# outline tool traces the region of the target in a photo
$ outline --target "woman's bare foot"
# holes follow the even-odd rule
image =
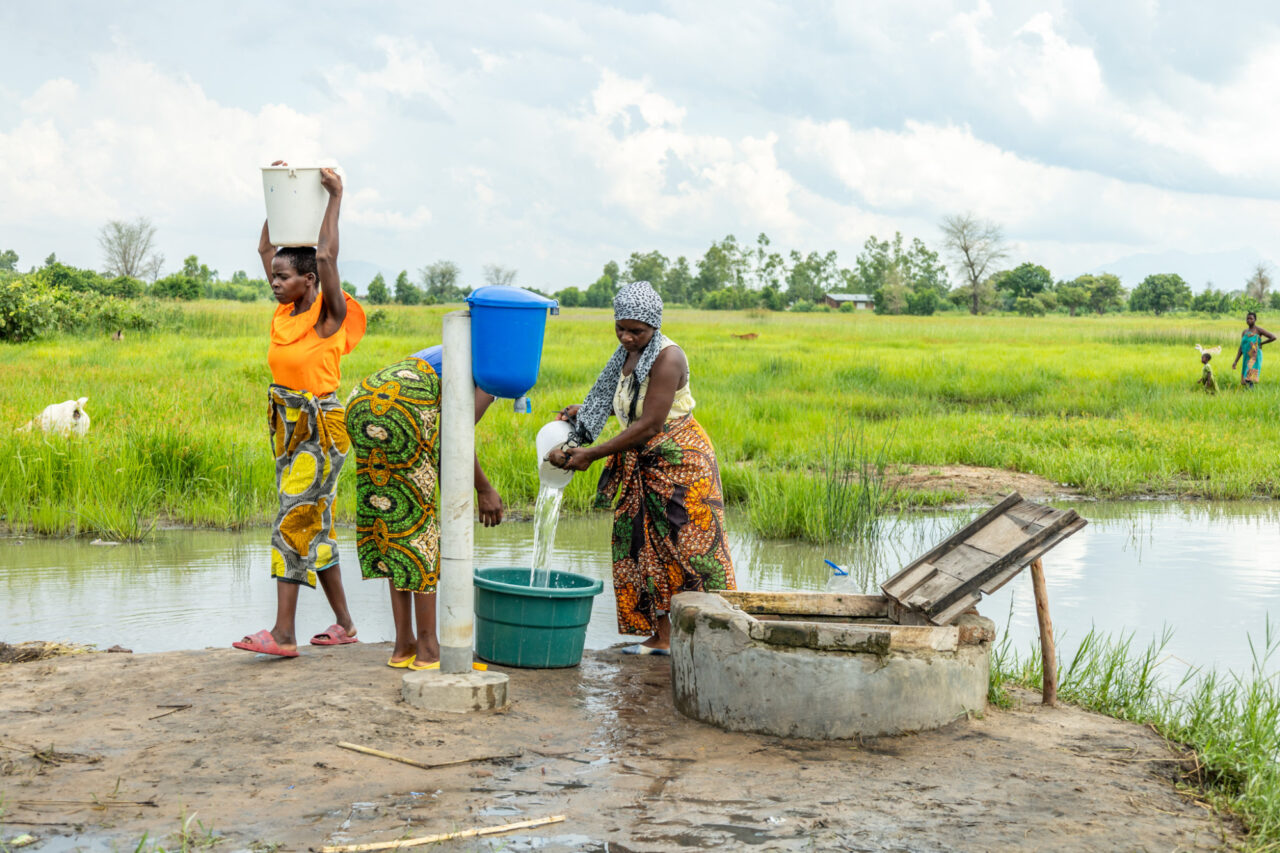
[[[654,625],[655,631],[654,635],[648,640],[641,644],[646,647],[659,650],[670,650],[670,621],[669,616],[664,613],[658,617]]]
[[[278,628],[273,627],[270,632],[277,645],[283,650],[288,651],[297,651],[296,635],[286,632]]]

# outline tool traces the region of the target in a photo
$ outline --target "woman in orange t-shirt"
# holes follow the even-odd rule
[[[342,290],[337,268],[339,211],[343,186],[334,170],[323,169],[321,181],[329,196],[317,247],[272,247],[265,222],[258,247],[273,293],[279,303],[272,319],[268,357],[273,383],[269,389],[269,428],[276,464],[276,479],[280,504],[271,539],[271,575],[277,580],[277,611],[275,625],[232,644],[236,648],[285,657],[297,657],[295,619],[299,585],[315,586],[318,579],[334,612],[335,624],[310,639],[313,645],[334,645],[357,642],[341,579],[331,514],[338,476],[350,446],[345,424],[345,410],[336,393],[340,378],[340,357],[352,351],[365,332],[365,316],[359,304]]]

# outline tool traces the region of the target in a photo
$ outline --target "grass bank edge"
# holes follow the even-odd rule
[[[1070,661],[1060,665],[1059,700],[1122,720],[1148,725],[1169,741],[1193,751],[1196,765],[1183,774],[1184,784],[1198,792],[1215,808],[1239,817],[1247,832],[1247,851],[1280,851],[1280,672],[1268,674],[1269,665],[1280,653],[1280,629],[1268,619],[1261,644],[1249,639],[1254,663],[1246,675],[1191,668],[1174,686],[1165,686],[1157,675],[1173,632],[1169,629],[1143,649],[1135,647],[1132,633],[1116,638],[1091,630],[1083,639]],[[1005,686],[1015,685],[1039,691],[1043,685],[1043,662],[1038,645],[1033,645],[1023,657],[1006,640],[992,650],[989,701],[1000,708],[1012,705]]]

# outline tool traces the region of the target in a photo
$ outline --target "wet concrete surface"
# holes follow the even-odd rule
[[[5,805],[0,840],[26,830],[40,836],[40,851],[133,849],[145,833],[151,844],[173,849],[181,822],[195,813],[205,837],[222,837],[217,850],[318,849],[323,845],[377,842],[563,814],[567,820],[537,829],[433,845],[432,850],[643,851],[774,850],[1211,849],[1236,839],[1235,831],[1173,788],[1184,758],[1145,728],[1072,709],[993,710],[935,732],[876,740],[823,742],[724,732],[680,716],[672,707],[668,659],[625,657],[613,651],[589,652],[580,668],[549,671],[509,670],[512,704],[506,712],[455,717],[418,712],[398,701],[399,673],[386,667],[387,645],[315,649],[294,660],[268,660],[229,650],[132,655],[89,655],[0,668],[0,785]],[[429,763],[476,757],[472,763],[426,770],[339,749],[337,741],[355,742]],[[42,761],[32,753],[48,744],[77,759]],[[191,705],[164,717],[158,706]]]

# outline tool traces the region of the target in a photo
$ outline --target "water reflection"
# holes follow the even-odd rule
[[[1168,653],[1198,665],[1246,669],[1250,662],[1248,634],[1261,641],[1267,616],[1280,617],[1280,572],[1273,556],[1280,551],[1280,508],[1271,503],[1085,503],[1075,507],[1091,524],[1051,552],[1045,561],[1052,616],[1065,654],[1093,624],[1106,633],[1133,632],[1140,644],[1159,634],[1166,623],[1176,629]],[[0,640],[53,639],[123,645],[141,652],[225,645],[241,635],[271,625],[275,594],[267,573],[266,532],[167,531],[145,544],[104,547],[69,540],[4,540],[0,547]],[[850,568],[853,589],[866,592],[974,517],[970,512],[917,515],[885,522],[875,544],[819,548],[799,543],[762,541],[745,534],[739,519],[729,515],[730,541],[741,588],[819,590],[831,578],[824,557]],[[604,514],[562,519],[557,534],[554,566],[605,580],[606,592],[597,598],[587,642],[594,649],[618,642],[608,559],[609,520]],[[358,581],[351,530],[341,530],[338,536],[349,598],[362,639],[390,641],[393,631],[384,581]],[[1035,641],[1035,616],[1029,578],[1024,573],[980,606],[1023,649]],[[494,529],[476,528],[477,566],[529,565],[533,531],[531,524],[506,524]],[[309,635],[332,621],[321,593],[304,591],[299,606],[299,627]]]

